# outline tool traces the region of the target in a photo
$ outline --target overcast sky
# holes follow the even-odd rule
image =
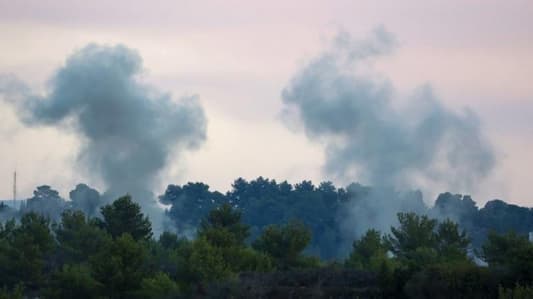
[[[533,2],[514,0],[311,1],[160,1],[0,0],[0,73],[12,73],[38,91],[46,92],[46,81],[71,53],[91,42],[111,45],[120,43],[137,50],[143,58],[145,70],[142,79],[177,99],[181,96],[198,94],[208,119],[208,138],[202,148],[176,159],[162,172],[153,192],[162,193],[166,184],[202,181],[221,191],[228,190],[232,181],[240,176],[250,179],[261,176],[296,182],[303,179],[332,180],[320,170],[325,161],[321,144],[310,143],[301,132],[289,130],[280,117],[282,107],[281,92],[295,72],[310,58],[320,52],[335,33],[342,30],[362,38],[377,26],[383,26],[397,38],[400,47],[392,55],[381,60],[376,66],[393,81],[399,92],[407,92],[428,82],[445,105],[453,109],[468,107],[479,115],[484,131],[496,147],[497,167],[489,178],[471,190],[448,190],[459,193],[471,193],[480,204],[495,197],[532,207],[531,174],[533,162]],[[83,182],[102,188],[103,184],[80,168],[76,162],[79,143],[77,136],[54,128],[28,128],[21,124],[10,106],[0,101],[0,198],[11,198],[12,171],[16,168],[19,174],[19,195],[27,198],[37,184],[50,184],[66,197],[76,183]]]

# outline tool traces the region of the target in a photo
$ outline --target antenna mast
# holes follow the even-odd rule
[[[17,174],[15,170],[13,177],[13,200],[14,208],[16,208],[17,189],[16,185],[17,181]]]

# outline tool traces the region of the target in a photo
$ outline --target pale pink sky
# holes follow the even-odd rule
[[[278,118],[281,107],[280,92],[294,72],[325,45],[327,39],[340,29],[362,37],[376,26],[382,25],[397,37],[401,46],[393,55],[380,61],[378,67],[390,77],[400,92],[407,92],[424,83],[430,83],[442,101],[452,108],[470,107],[479,114],[487,134],[496,146],[499,163],[494,174],[475,190],[450,190],[456,192],[471,193],[480,204],[494,197],[529,206],[533,205],[529,174],[533,164],[533,1],[456,0],[436,1],[206,1],[50,1],[0,0],[0,73],[13,73],[38,90],[42,90],[53,71],[63,63],[66,56],[90,42],[111,44],[122,43],[139,51],[143,58],[146,71],[144,79],[162,90],[170,91],[176,98],[184,94],[198,94],[209,118],[208,140],[202,149],[175,160],[162,173],[156,192],[162,192],[167,183],[182,183],[192,180],[204,181],[216,189],[227,190],[235,177],[253,178],[260,175],[293,181],[309,178],[317,182],[329,179],[319,171],[323,161],[322,146],[310,142],[301,134],[289,131]],[[36,185],[44,183],[54,185],[64,196],[80,180],[98,186],[103,184],[76,168],[77,138],[52,128],[29,129],[20,124],[11,108],[0,102],[0,182],[0,198],[10,198],[12,169],[17,168],[19,172],[20,194],[28,197]]]

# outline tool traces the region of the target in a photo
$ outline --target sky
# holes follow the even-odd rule
[[[317,183],[323,180],[336,180],[322,171],[325,159],[323,145],[308,140],[302,132],[288,127],[282,118],[281,92],[294,74],[311,58],[321,51],[339,30],[361,38],[380,25],[397,38],[398,47],[392,55],[380,59],[376,67],[392,81],[400,93],[407,93],[423,84],[430,84],[438,98],[449,108],[459,110],[467,107],[478,114],[482,128],[495,147],[497,163],[491,175],[477,185],[464,190],[431,190],[425,195],[428,202],[441,191],[471,194],[479,204],[495,198],[533,207],[533,193],[529,190],[533,164],[533,1],[464,0],[348,1],[96,1],[0,0],[0,74],[13,74],[38,92],[46,93],[48,80],[70,54],[90,43],[112,45],[121,44],[138,51],[143,60],[142,80],[160,90],[168,92],[175,98],[197,95],[208,120],[206,143],[198,149],[172,158],[168,166],[160,172],[153,192],[161,194],[168,183],[181,184],[191,181],[202,181],[219,191],[227,191],[238,176],[250,179],[261,176],[294,182],[310,179]],[[80,181],[102,189],[105,184],[77,164],[80,141],[76,135],[53,127],[27,127],[20,122],[13,107],[0,100],[0,198],[11,198],[13,169],[18,171],[18,190],[20,197],[29,197],[36,185],[50,184],[64,196]]]

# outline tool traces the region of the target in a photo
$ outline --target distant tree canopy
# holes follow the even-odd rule
[[[143,239],[147,240],[152,237],[152,231],[151,224],[147,217],[142,214],[140,205],[133,202],[130,196],[126,195],[116,200],[111,204],[103,206],[101,209],[101,214],[103,215],[104,225],[108,232],[115,238],[127,233],[135,240],[139,240]]]
[[[20,212],[23,214],[32,211],[40,214],[55,220],[60,220],[62,211],[69,209],[79,210],[90,216],[97,216],[100,207],[104,204],[98,191],[84,184],[79,184],[69,193],[70,201],[66,200],[60,196],[58,191],[47,185],[38,186],[34,192],[32,197],[25,200],[20,207]]]
[[[533,209],[509,204],[497,199],[487,202],[483,208],[478,208],[470,196],[447,193],[440,194],[433,207],[429,208],[423,203],[421,192],[399,192],[355,184],[351,184],[345,188],[338,188],[330,182],[323,182],[317,185],[305,180],[299,183],[292,184],[260,177],[250,181],[240,178],[234,181],[230,190],[224,194],[217,191],[211,191],[208,185],[200,182],[168,186],[163,195],[159,196],[159,202],[167,206],[166,214],[171,220],[164,223],[169,228],[192,238],[201,228],[203,219],[214,209],[227,205],[238,209],[242,222],[248,226],[246,242],[251,244],[267,226],[275,224],[282,225],[296,219],[303,223],[310,231],[312,238],[304,253],[315,255],[327,260],[332,260],[347,257],[350,252],[351,239],[365,235],[367,229],[378,229],[384,233],[397,224],[396,213],[407,213],[412,212],[442,221],[449,219],[458,224],[460,231],[464,230],[474,249],[480,250],[490,231],[501,233],[513,231],[522,236],[533,230]],[[6,205],[0,205],[0,220],[4,221],[31,211],[45,216],[54,221],[59,221],[63,211],[71,209],[81,211],[88,217],[102,218],[102,207],[109,202],[96,190],[84,184],[78,184],[69,194],[70,201],[63,199],[56,190],[46,185],[37,187],[32,197],[26,200],[19,211]],[[105,213],[116,215],[107,224],[117,228],[115,235],[119,235],[128,224],[120,224],[120,213],[109,205]],[[379,228],[367,221],[384,222]],[[138,233],[129,232],[134,238],[138,238]]]
[[[74,190],[70,191],[69,195],[71,200],[72,209],[77,210],[83,211],[86,215],[91,217],[96,215],[98,211],[98,207],[102,204],[101,197],[98,191],[90,187],[85,184],[78,184]]]
[[[63,211],[67,206],[67,204],[64,199],[60,197],[58,192],[47,185],[43,185],[38,187],[33,193],[33,197],[30,198],[25,201],[25,205],[21,207],[22,212],[25,213],[32,211],[53,219],[58,219]]]
[[[346,256],[349,243],[345,240],[356,236],[347,234],[345,218],[350,216],[345,213],[355,204],[366,207],[362,202],[374,200],[369,195],[374,188],[353,184],[345,188],[337,188],[330,182],[323,182],[316,186],[309,181],[305,181],[292,185],[285,181],[279,182],[261,177],[249,182],[241,178],[235,180],[230,191],[225,194],[215,191],[210,191],[208,185],[201,183],[189,183],[182,186],[169,185],[164,194],[159,197],[161,203],[170,205],[167,215],[171,218],[179,231],[187,231],[198,228],[202,219],[211,209],[226,204],[241,210],[243,222],[250,226],[251,241],[255,239],[266,226],[273,224],[283,224],[293,219],[298,219],[309,228],[313,237],[306,251],[326,259],[331,259]],[[427,215],[438,220],[450,219],[459,224],[460,230],[464,229],[474,248],[480,249],[491,229],[503,234],[511,230],[523,235],[533,230],[533,209],[513,205],[497,200],[487,202],[484,208],[479,209],[471,197],[446,193],[440,194],[432,208],[426,207],[421,199],[421,195],[416,192],[402,194],[388,192],[389,202],[401,202],[397,212],[414,212]],[[379,208],[377,211],[368,209],[368,213],[380,213]]]

